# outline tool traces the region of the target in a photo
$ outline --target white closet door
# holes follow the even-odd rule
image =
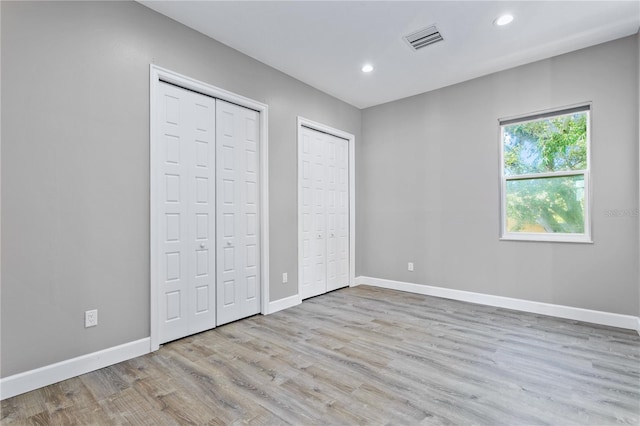
[[[301,144],[299,164],[300,170],[301,199],[299,204],[301,225],[299,229],[300,235],[299,242],[302,246],[300,263],[301,273],[300,293],[303,300],[348,285],[348,239],[349,235],[348,220],[348,141],[320,132],[303,127],[301,131]]]
[[[159,139],[153,142],[159,144],[157,161],[161,194],[157,208],[159,229],[155,230],[158,234],[160,258],[158,275],[160,279],[159,304],[161,322],[159,331],[160,341],[162,343],[215,327],[215,259],[214,255],[215,227],[215,185],[215,100],[198,94],[163,83],[158,101]]]
[[[302,251],[301,298],[306,298],[315,296],[326,292],[326,250],[325,213],[326,181],[325,177],[326,157],[324,134],[303,127],[302,132],[302,146],[300,162],[302,169],[301,177],[302,193],[301,207],[302,219],[301,239]]]
[[[217,266],[217,321],[219,325],[259,313],[260,309],[260,265],[258,216],[259,184],[259,114],[255,111],[222,101],[217,100],[217,121],[218,125],[216,133],[217,165],[217,227],[218,231]]]
[[[327,221],[327,291],[329,291],[348,286],[349,234],[348,220],[349,216],[348,195],[348,141],[329,135],[325,135],[328,159],[327,164],[328,185],[327,196],[327,209],[326,213]]]

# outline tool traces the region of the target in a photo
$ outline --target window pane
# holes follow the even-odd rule
[[[584,224],[584,175],[532,179],[512,180],[506,182],[506,207],[507,221],[506,226],[507,232],[550,233],[572,233],[581,234],[585,233]]]
[[[504,172],[505,176],[562,171],[585,170],[587,166],[587,111],[502,126],[503,134]]]

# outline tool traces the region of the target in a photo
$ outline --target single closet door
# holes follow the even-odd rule
[[[160,344],[215,327],[215,127],[215,99],[167,84],[161,83],[161,94],[157,101],[159,138],[153,142],[158,144],[156,162],[159,174],[159,202],[153,207],[156,211],[158,228],[152,231],[158,233],[159,272],[159,314],[161,319],[159,328]]]
[[[255,111],[217,99],[217,130],[216,134],[217,164],[217,227],[218,231],[217,260],[217,324],[221,325],[242,318],[260,313],[260,260],[259,221],[259,113]]]
[[[299,202],[299,219],[301,223],[299,241],[302,248],[300,262],[301,276],[300,290],[302,299],[311,297],[343,287],[348,286],[349,256],[349,222],[348,141],[344,139],[303,127],[301,133],[301,145],[299,162],[301,194]]]
[[[326,168],[327,178],[326,206],[327,272],[327,291],[329,291],[348,286],[349,262],[349,221],[348,144],[347,140],[326,134],[325,139],[327,154],[327,164]]]

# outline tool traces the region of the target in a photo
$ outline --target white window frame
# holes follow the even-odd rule
[[[591,160],[591,114],[593,110],[591,103],[587,102],[579,104],[516,116],[502,118],[498,119],[499,129],[500,163],[500,240],[507,241],[530,241],[553,242],[586,243],[592,243],[591,214],[591,180],[590,176]],[[511,124],[528,122],[570,114],[575,112],[586,112],[587,116],[587,165],[586,169],[575,171],[566,171],[543,173],[535,173],[519,175],[506,176],[504,172],[504,127]],[[531,179],[532,177],[541,178],[577,176],[575,175],[584,175],[584,225],[585,232],[581,234],[575,233],[544,233],[522,232],[507,232],[506,191],[507,181]]]

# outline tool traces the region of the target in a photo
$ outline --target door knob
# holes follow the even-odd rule
[[[227,243],[227,246],[231,246],[232,244],[232,242],[231,241],[227,241],[226,245]]]
[[[207,246],[203,243],[201,243],[200,246],[200,248],[204,248]]]

